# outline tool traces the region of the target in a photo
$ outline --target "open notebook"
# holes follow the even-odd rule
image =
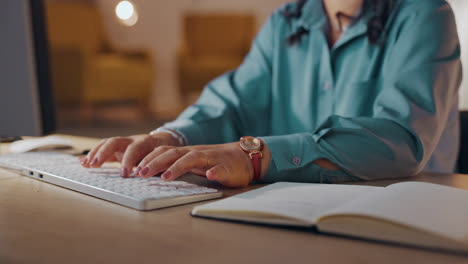
[[[353,185],[310,184],[298,183],[277,183],[261,188],[218,201],[195,207],[192,211],[192,215],[212,218],[278,225],[283,225],[309,227],[316,227],[319,231],[386,241],[397,242],[426,247],[437,248],[468,252],[468,191],[460,189],[428,183],[416,182],[405,182],[391,185],[387,187],[377,187]]]

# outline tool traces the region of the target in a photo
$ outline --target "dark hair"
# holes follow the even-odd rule
[[[364,0],[362,9],[361,16],[371,13],[372,14],[369,19],[367,23],[367,35],[368,39],[371,44],[378,44],[381,39],[382,35],[384,34],[385,26],[390,15],[394,8],[395,0]],[[298,0],[296,4],[296,8],[292,10],[288,9],[282,12],[282,15],[289,20],[296,18],[299,18],[302,14],[302,10],[307,0]],[[301,37],[309,31],[302,27],[295,33],[288,37],[287,42],[290,46],[300,41]]]

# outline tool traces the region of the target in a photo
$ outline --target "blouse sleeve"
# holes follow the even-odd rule
[[[269,182],[276,181],[337,181],[355,179],[373,179],[411,176],[420,172],[428,161],[438,143],[453,105],[457,103],[457,94],[461,79],[460,48],[453,13],[447,3],[436,8],[425,6],[401,19],[395,26],[395,38],[389,40],[385,63],[383,67],[385,75],[381,79],[382,88],[375,101],[370,106],[373,110],[372,116],[351,118],[334,115],[329,117],[315,132],[291,135],[264,137],[273,155],[272,163],[264,180]],[[311,162],[322,158],[327,159],[340,167],[342,171],[323,170]]]

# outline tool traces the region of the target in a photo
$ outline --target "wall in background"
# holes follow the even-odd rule
[[[462,56],[462,62],[464,67],[463,71],[464,75],[464,79],[461,86],[460,91],[460,108],[466,110],[468,109],[468,15],[468,0],[447,0],[452,6],[456,17],[458,30],[462,49],[461,48]]]
[[[127,27],[118,23],[114,14],[114,9],[119,0],[97,0],[104,16],[106,25],[109,31],[109,37],[114,45],[119,48],[128,49],[144,48],[152,52],[155,59],[155,80],[153,98],[153,110],[161,116],[171,118],[181,110],[180,99],[177,92],[176,63],[176,53],[178,46],[181,42],[182,22],[183,14],[187,12],[246,12],[256,15],[258,25],[262,24],[275,9],[287,1],[287,0],[203,0],[159,0],[155,1],[133,0],[139,11],[139,22],[134,27]]]
[[[134,27],[126,27],[118,23],[114,14],[114,8],[119,0],[97,0],[104,16],[106,25],[109,30],[109,37],[114,45],[119,48],[128,49],[143,48],[149,50],[154,55],[156,64],[155,71],[156,77],[152,101],[154,111],[163,116],[172,117],[181,110],[177,91],[175,54],[180,41],[182,27],[181,22],[185,12],[248,12],[257,15],[259,25],[279,6],[289,0],[234,0],[159,0],[153,1],[133,0],[136,4],[141,18]],[[468,0],[449,0],[453,7],[456,16],[462,44],[462,59],[467,62],[464,72],[467,77],[462,86],[460,106],[468,110],[468,15]]]

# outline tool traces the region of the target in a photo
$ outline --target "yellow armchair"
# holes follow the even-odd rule
[[[192,103],[193,97],[197,97],[205,85],[210,81],[220,75],[239,66],[242,62],[250,47],[255,31],[255,16],[246,14],[189,14],[184,17],[184,29],[183,42],[179,49],[177,58],[178,70],[178,77],[180,92],[186,104]]]
[[[83,121],[89,120],[93,114],[94,107],[103,103],[122,101],[135,101],[141,106],[141,110],[146,112],[151,91],[153,72],[152,59],[149,54],[141,51],[137,52],[129,52],[112,50],[107,42],[97,7],[91,2],[52,2],[47,3],[47,12],[51,59],[52,79],[56,99],[59,105],[77,104],[81,106],[81,117]]]

